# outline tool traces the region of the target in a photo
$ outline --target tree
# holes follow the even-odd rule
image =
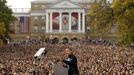
[[[120,37],[122,44],[127,45],[127,46],[131,44],[131,42],[134,42],[134,0],[113,0],[112,7],[113,8],[116,21],[117,26],[118,24],[118,29]]]
[[[0,36],[1,36],[0,41],[0,45],[1,47],[3,40],[2,42],[2,37],[6,30],[5,25],[3,22],[0,22]]]
[[[2,32],[1,36],[2,35],[6,37],[7,37],[10,32],[10,30],[9,26],[14,19],[15,19],[12,15],[12,11],[6,4],[6,0],[0,0],[0,24],[1,22],[0,27],[1,29],[5,29],[4,33]],[[0,37],[1,38],[3,37],[0,36]],[[3,25],[5,26],[2,26]]]
[[[5,32],[6,30],[4,22],[0,22],[0,36],[2,36]]]
[[[91,5],[90,12],[88,14],[89,19],[90,17],[90,21],[91,33],[99,35],[101,38],[101,36],[111,32],[113,19],[113,11],[110,7],[109,2],[108,4],[107,0],[102,0],[98,2],[96,1]]]
[[[7,28],[6,33],[10,32],[9,26],[11,23],[12,22],[13,22],[15,18],[16,17],[12,16],[12,10],[5,4],[7,3],[6,0],[0,0],[0,22],[4,22],[5,24],[6,30]]]
[[[97,34],[99,33],[101,35],[107,33],[109,33],[112,27],[115,26],[116,26],[118,31],[117,33],[119,34],[122,44],[126,45],[130,45],[133,41],[134,43],[134,0],[113,0],[112,3],[108,3],[107,0],[102,0],[99,2],[95,2],[91,5],[91,9],[89,13],[90,21],[91,25],[91,29],[93,33],[97,33]]]

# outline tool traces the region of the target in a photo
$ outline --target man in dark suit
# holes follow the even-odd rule
[[[71,48],[66,48],[65,53],[65,55],[68,57],[66,59],[62,59],[61,61],[66,64],[69,68],[68,71],[68,75],[79,75],[79,73],[77,65],[77,59],[73,54],[73,52]]]

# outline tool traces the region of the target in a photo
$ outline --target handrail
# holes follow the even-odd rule
[[[31,9],[29,8],[12,8],[13,13],[26,13],[30,12]]]

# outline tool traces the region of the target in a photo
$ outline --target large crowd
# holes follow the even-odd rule
[[[80,75],[134,75],[134,52],[133,48],[128,48],[120,46],[115,45],[99,44],[78,44],[80,45],[74,44],[52,44],[44,43],[44,41],[29,41],[31,42],[26,42],[14,44],[7,45],[0,48],[0,75],[34,75],[35,69],[36,68],[34,59],[34,55],[40,47],[45,47],[48,52],[47,53],[40,62],[39,67],[38,67],[40,71],[39,70],[40,75],[53,75],[54,72],[53,65],[54,67],[53,62],[57,59],[65,55],[62,55],[62,52],[68,47],[72,48],[78,60],[78,66],[80,73]]]

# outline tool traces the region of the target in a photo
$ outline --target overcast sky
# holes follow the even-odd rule
[[[36,1],[34,0],[7,0],[8,7],[9,6],[12,8],[30,8],[31,2],[32,1]],[[108,0],[111,1],[113,0]]]
[[[30,8],[30,2],[35,0],[7,0],[8,7],[9,6],[12,8]]]

